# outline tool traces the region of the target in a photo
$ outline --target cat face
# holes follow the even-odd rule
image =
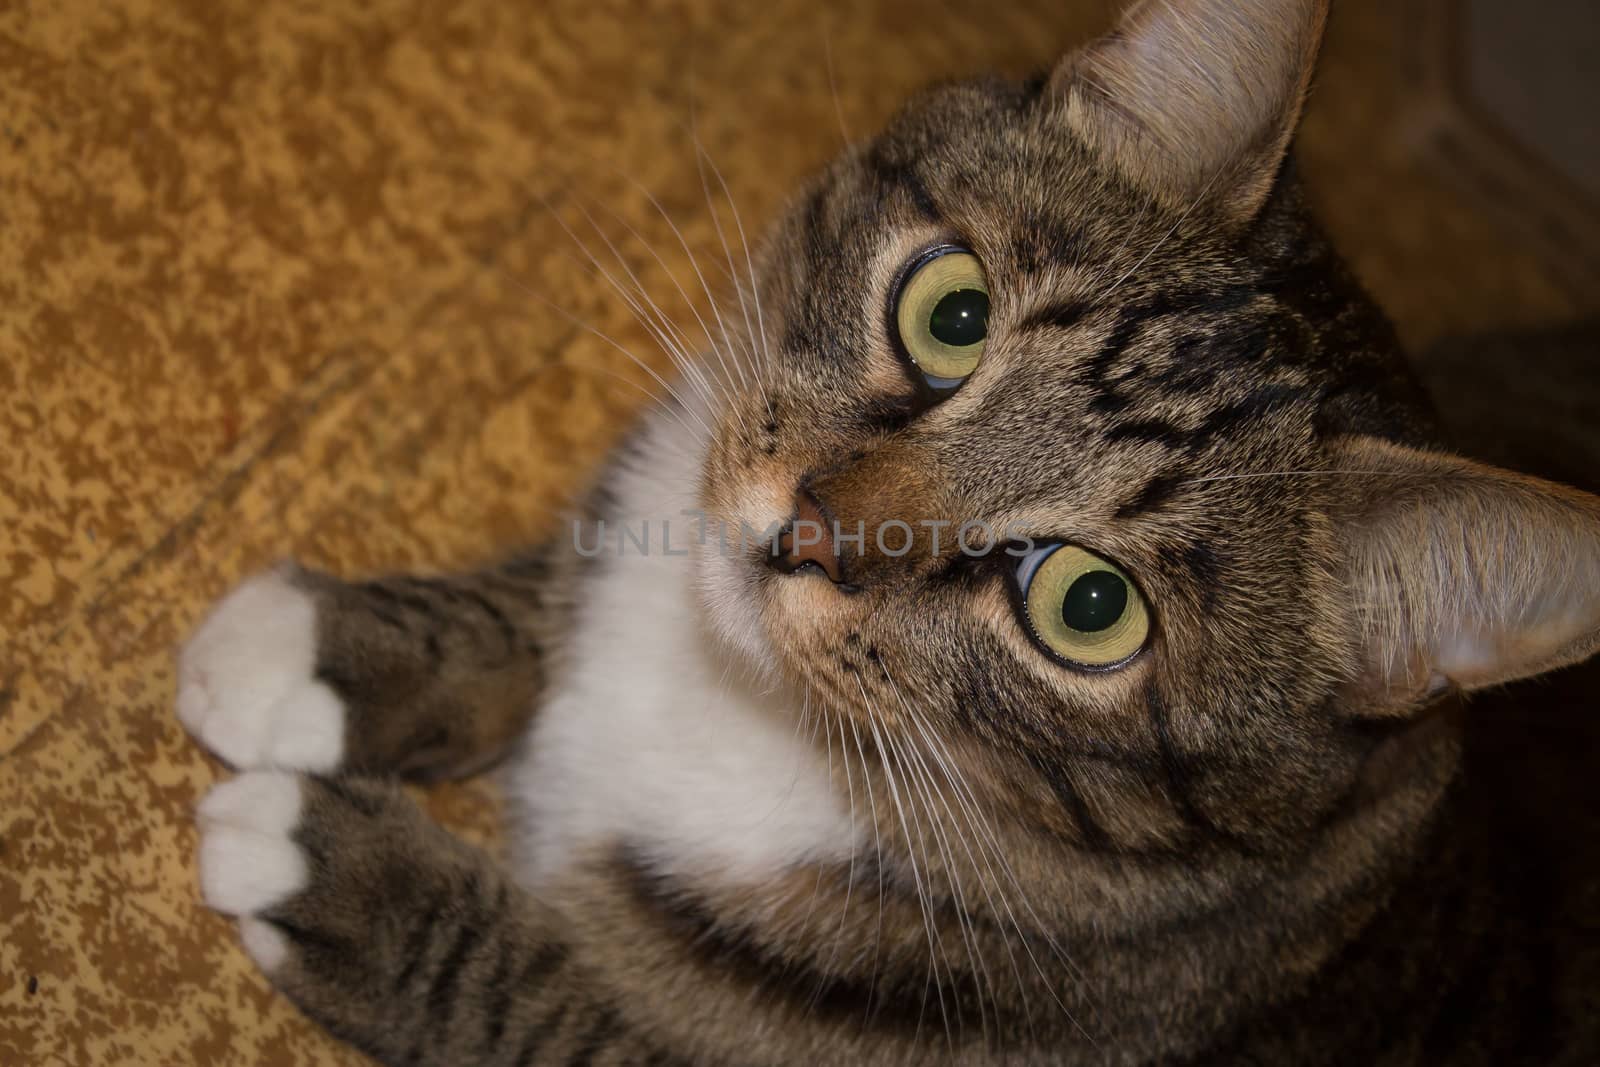
[[[836,163],[783,223],[764,257],[763,313],[772,339],[762,385],[725,416],[706,480],[709,511],[760,530],[789,515],[802,485],[844,531],[865,530],[863,545],[841,545],[842,586],[819,571],[786,576],[751,558],[718,561],[742,566],[769,654],[828,706],[900,734],[965,735],[1048,768],[1045,784],[1064,790],[1074,756],[1101,749],[1160,766],[1164,734],[1179,733],[1185,754],[1259,749],[1264,760],[1305,762],[1327,729],[1316,710],[1350,655],[1321,489],[1312,479],[1251,476],[1318,468],[1316,327],[1267,291],[1264,265],[1242,258],[1212,221],[1166,211],[1094,164],[1045,93],[996,83],[945,89],[920,100],[873,144]],[[920,267],[970,254],[969,271],[989,294],[982,354],[954,388],[931,389],[900,324]],[[1118,619],[1098,630],[1051,633],[1072,584],[1048,573],[1082,552],[1126,577]],[[1073,635],[1102,633],[1143,604],[1145,620],[1107,651]],[[1126,828],[1150,844],[1182,832],[1178,819],[1157,817]],[[1060,826],[1067,835],[1111,833],[1092,817]],[[1041,810],[1069,816],[1051,796]]]
[[[1396,500],[1422,493],[1407,515],[1445,515],[1442,537],[1466,522],[1420,441],[1419,404],[1386,326],[1311,225],[1281,164],[1324,14],[1322,4],[1240,4],[1253,23],[1232,20],[1215,4],[1147,4],[1114,36],[1066,59],[1050,77],[1027,85],[985,81],[935,90],[912,103],[877,139],[846,154],[801,195],[768,238],[759,260],[760,331],[748,382],[731,383],[704,469],[702,504],[727,527],[766,530],[800,516],[826,527],[817,546],[759,542],[701,559],[712,617],[752,661],[778,670],[848,729],[888,750],[941,750],[1032,822],[1081,847],[1167,851],[1218,839],[1261,850],[1297,840],[1333,815],[1373,751],[1375,718],[1397,715],[1445,684],[1525,673],[1530,657],[1479,650],[1468,670],[1441,653],[1460,620],[1432,607],[1502,582],[1498,573],[1413,575],[1432,552],[1383,539]],[[1592,596],[1534,657],[1581,655],[1592,635]],[[1594,568],[1592,501],[1572,513],[1575,566]],[[1504,489],[1497,473],[1452,466],[1451,477]],[[1510,497],[1483,513],[1510,522]]]

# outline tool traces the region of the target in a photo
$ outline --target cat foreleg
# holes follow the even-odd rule
[[[556,914],[512,882],[488,856],[435,825],[394,783],[363,779],[327,779],[276,771],[253,771],[216,786],[199,806],[201,887],[208,905],[238,919],[244,947],[271,982],[329,1031],[389,1065],[522,1065],[576,1059],[598,1064],[663,1057],[593,990]]]
[[[288,563],[250,578],[222,599],[183,649],[179,659],[178,714],[190,732],[221,758],[238,768],[271,767],[325,773],[335,771],[435,778],[467,775],[493,761],[522,733],[534,712],[543,682],[547,649],[556,614],[552,555],[546,548],[477,572],[441,577],[398,576],[366,581],[346,581]]]

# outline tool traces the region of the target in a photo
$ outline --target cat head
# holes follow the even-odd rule
[[[1270,850],[1302,840],[1357,786],[1385,724],[1406,724],[1443,691],[1496,684],[1576,661],[1600,644],[1600,504],[1592,497],[1438,452],[1391,331],[1306,217],[1285,155],[1309,84],[1327,4],[1310,0],[1168,0],[1137,5],[1117,29],[1031,82],[979,81],[936,89],[911,102],[876,139],[850,149],[796,199],[763,244],[756,266],[755,353],[745,382],[728,381],[700,484],[705,511],[731,529],[788,532],[700,559],[709,614],[733,646],[804,690],[817,707],[885,752],[947,762],[1036,827],[1081,848],[1186,849],[1204,837]]]

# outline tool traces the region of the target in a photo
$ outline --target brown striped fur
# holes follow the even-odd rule
[[[387,1063],[1465,1063],[1593,1061],[1594,943],[1557,895],[1514,859],[1495,803],[1463,782],[1459,704],[1451,695],[1586,658],[1600,641],[1600,503],[1590,496],[1439,453],[1391,331],[1306,214],[1285,152],[1308,82],[1326,5],[1308,0],[1168,0],[1137,5],[1118,31],[1028,84],[988,81],[941,87],[911,102],[878,138],[849,151],[799,195],[762,245],[757,266],[771,361],[749,389],[729,383],[699,490],[707,511],[737,526],[745,499],[788,499],[802,485],[842,523],[977,518],[1092,547],[1135,576],[1157,620],[1150,647],[1116,672],[1075,672],[1041,654],[1018,624],[1000,554],[866,552],[844,563],[849,590],[817,574],[761,571],[751,589],[779,674],[817,700],[811,741],[834,752],[833,776],[877,844],[843,864],[803,864],[765,885],[664,872],[627,839],[599,845],[535,900],[487,859],[429,825],[393,787],[362,779],[313,779],[298,839],[314,858],[312,887],[269,915],[295,947],[277,981],[307,1012]],[[547,549],[535,564],[457,579],[351,584],[304,574],[318,601],[322,673],[353,706],[349,768],[368,773],[466,771],[501,753],[560,674],[563,631],[594,570]],[[937,404],[917,392],[887,334],[889,291],[908,258],[936,241],[959,241],[982,260],[993,299],[989,347],[973,379]]]

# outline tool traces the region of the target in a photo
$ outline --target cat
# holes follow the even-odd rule
[[[1600,498],[1443,452],[1391,329],[1308,217],[1288,154],[1326,18],[1326,0],[1149,0],[1033,81],[980,80],[928,90],[806,186],[761,241],[750,282],[760,313],[631,428],[560,535],[474,574],[347,581],[288,563],[248,579],[220,601],[179,654],[177,714],[198,740],[238,771],[198,805],[200,888],[271,982],[330,1032],[387,1064],[1472,1063],[1596,1058],[1594,926],[1526,868],[1462,770],[1461,694],[1584,660],[1600,645]],[[469,775],[497,763],[509,803],[509,860],[501,864],[430,822],[394,781]]]

